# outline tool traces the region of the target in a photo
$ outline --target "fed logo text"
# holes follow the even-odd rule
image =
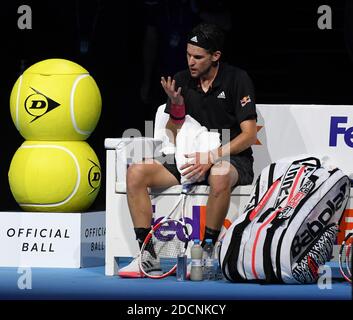
[[[329,146],[333,147],[337,146],[337,138],[339,135],[343,135],[345,144],[350,147],[353,148],[353,127],[351,127],[347,126],[348,118],[349,117],[342,116],[339,116],[335,117],[331,117],[330,127]]]

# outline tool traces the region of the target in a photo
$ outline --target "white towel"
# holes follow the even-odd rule
[[[182,126],[177,135],[176,142],[175,154],[176,164],[179,171],[181,173],[180,167],[191,160],[183,155],[197,152],[206,152],[218,148],[220,145],[220,136],[218,132],[209,132],[206,127],[203,126],[197,121],[190,116],[186,115],[185,121]],[[185,176],[181,176],[181,184],[195,182],[193,181],[188,181]]]
[[[164,112],[165,108],[165,104],[159,107],[157,111],[155,119],[154,134],[154,138],[162,141],[162,144],[160,152],[164,153],[165,154],[174,154],[175,152],[175,147],[174,145],[169,139],[166,132],[166,125],[168,121],[170,115]]]

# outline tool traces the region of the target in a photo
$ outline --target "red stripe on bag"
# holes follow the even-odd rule
[[[256,271],[256,250],[258,242],[259,237],[261,232],[280,212],[282,212],[285,207],[286,206],[284,206],[275,211],[267,220],[265,220],[257,231],[255,238],[253,247],[252,252],[251,263],[251,267],[253,275],[256,279],[258,279],[258,275]],[[299,182],[299,179],[304,172],[306,167],[304,166],[299,170],[290,193],[287,199],[287,203],[289,203],[293,196],[293,194]]]
[[[261,200],[258,205],[254,208],[249,217],[250,221],[251,221],[255,218],[259,211],[261,211],[269,199],[279,183],[280,183],[280,180],[276,180],[271,186],[269,190],[267,191],[265,195]]]

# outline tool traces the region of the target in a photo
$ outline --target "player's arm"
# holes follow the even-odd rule
[[[234,96],[237,97],[234,102],[235,112],[237,115],[241,132],[238,136],[234,137],[230,142],[224,145],[214,152],[214,157],[233,155],[240,153],[256,143],[257,139],[257,128],[256,123],[257,115],[256,111],[254,87],[252,81],[246,72],[243,72],[238,75],[240,81],[235,82],[234,91],[235,92]]]
[[[168,136],[170,141],[175,144],[175,138],[179,129],[180,129],[185,119],[185,108],[183,96],[181,94],[181,86],[176,91],[175,84],[175,80],[170,77],[167,78],[161,77],[161,84],[164,90],[169,98],[171,103],[169,113],[169,119],[166,126]]]
[[[211,156],[213,161],[222,156],[233,155],[240,153],[248,148],[252,145],[256,143],[257,139],[257,128],[255,119],[250,119],[244,121],[240,123],[241,133],[230,141],[230,142],[217,149],[213,151]]]
[[[174,144],[175,144],[175,141],[178,131],[181,128],[182,124],[178,124],[174,122],[171,118],[169,118],[166,125],[166,132],[170,142]]]
[[[256,119],[250,119],[244,121],[240,123],[240,127],[242,131],[238,136],[234,138],[228,143],[222,146],[217,149],[204,153],[200,153],[198,152],[184,156],[191,159],[191,161],[182,166],[180,169],[183,170],[182,175],[187,177],[188,180],[196,176],[198,182],[200,178],[204,177],[205,173],[209,170],[212,165],[219,157],[226,156],[232,154],[237,154],[241,152],[249,147],[256,142],[257,138],[257,134]]]

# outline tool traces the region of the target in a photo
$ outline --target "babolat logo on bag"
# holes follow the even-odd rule
[[[321,166],[320,160],[314,157],[310,157],[293,161],[281,160],[266,167],[259,176],[250,196],[250,202],[245,208],[243,212],[233,223],[226,233],[221,250],[220,260],[225,277],[232,282],[257,281],[272,283],[311,283],[317,281],[319,267],[331,259],[333,247],[336,240],[339,224],[348,201],[350,189],[349,178],[339,168],[329,169]]]
[[[321,235],[310,249],[308,252],[303,252],[301,256],[297,260],[295,264],[292,272],[294,279],[301,283],[310,283],[315,282],[318,278],[318,272],[319,266],[324,264],[331,259],[333,247],[336,241],[336,237],[338,232],[338,225],[332,224],[323,231]]]
[[[293,238],[293,242],[291,251],[293,259],[305,248],[324,230],[327,225],[331,220],[333,216],[342,206],[345,199],[346,191],[349,185],[343,184],[337,194],[332,194],[332,199],[328,199],[326,203],[324,204],[324,208],[319,211],[317,215],[313,214],[310,218],[307,219],[307,223],[303,225],[303,228],[299,230],[295,237]]]

